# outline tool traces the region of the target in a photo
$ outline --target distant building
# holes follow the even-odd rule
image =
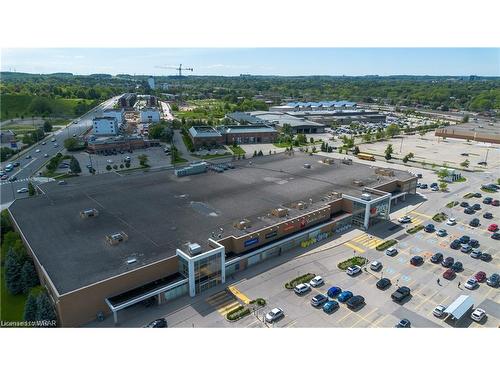
[[[129,108],[133,107],[137,100],[137,94],[133,93],[124,93],[119,99],[119,105],[123,108]]]
[[[150,88],[150,89],[154,90],[155,88],[155,82],[154,77],[150,76],[148,79],[148,84]]]
[[[153,146],[158,146],[160,142],[152,140],[153,141],[146,140],[142,137],[138,136],[131,136],[127,137],[121,136],[114,137],[92,137],[88,140],[87,145],[87,150],[91,153],[103,153],[107,151],[127,151],[137,149],[141,149]]]
[[[320,102],[289,102],[283,105],[270,107],[270,112],[279,112],[302,111],[330,110],[347,109],[353,109],[357,107],[357,103],[348,101],[322,101]]]
[[[250,115],[254,116],[264,121],[268,124],[270,124],[279,130],[286,124],[290,125],[292,133],[298,134],[299,133],[311,134],[316,133],[323,133],[324,131],[325,125],[320,123],[311,121],[293,116],[289,114],[276,112],[256,111],[250,113]]]
[[[157,109],[149,107],[145,107],[140,110],[140,122],[143,123],[155,123],[160,121],[160,113]]]
[[[118,123],[115,117],[108,116],[110,117],[98,117],[94,118],[93,123],[93,134],[101,136],[102,135],[118,135]]]
[[[16,141],[15,134],[12,130],[7,130],[5,131],[1,131],[0,134],[0,143],[7,143],[14,142]]]
[[[120,109],[107,109],[103,111],[103,117],[114,117],[119,125],[124,123],[124,114],[125,112],[123,108],[118,108]]]
[[[224,144],[224,138],[220,132],[209,126],[200,126],[198,127],[191,127],[189,130],[189,135],[192,141],[193,145],[196,149],[203,147],[220,145]]]
[[[239,125],[235,126],[226,126],[222,127],[220,131],[224,138],[224,142],[228,145],[234,144],[235,143],[239,144],[258,143],[274,143],[277,139],[278,135],[278,131],[272,127],[268,126],[254,126]]]

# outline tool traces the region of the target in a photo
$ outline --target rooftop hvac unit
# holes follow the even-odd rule
[[[391,176],[391,177],[395,175],[394,170],[393,170],[386,168],[377,168],[375,171],[376,174],[384,176]]]
[[[138,261],[137,260],[136,258],[131,258],[127,259],[127,264],[129,265],[134,263]]]
[[[361,196],[361,199],[368,201],[372,200],[371,199],[371,194],[365,193],[364,192]]]
[[[297,201],[299,202],[296,202],[291,205],[293,209],[294,208],[297,209],[302,210],[306,208],[307,208],[307,204],[306,203],[302,201]]]
[[[250,220],[246,219],[244,219],[235,223],[234,226],[238,229],[243,230],[251,226],[251,224]]]
[[[278,217],[284,217],[288,214],[288,210],[284,208],[276,208],[272,210],[272,215]]]
[[[200,254],[202,251],[202,250],[201,246],[197,243],[187,243],[186,246],[187,249],[192,256]]]
[[[360,180],[353,180],[353,185],[358,186],[364,186],[364,183]]]
[[[85,218],[97,216],[99,215],[99,211],[97,209],[93,208],[92,209],[88,209],[81,211],[80,212],[80,216],[81,218]]]
[[[106,236],[106,239],[109,244],[114,245],[119,244],[117,243],[123,242],[128,240],[128,236],[122,231],[123,232],[116,233],[109,235]]]

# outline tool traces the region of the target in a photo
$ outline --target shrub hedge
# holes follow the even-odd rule
[[[308,282],[316,276],[316,275],[311,273],[307,273],[307,274],[300,276],[296,278],[285,284],[285,288],[288,289],[294,289],[296,285],[303,283],[307,283]]]
[[[356,256],[342,262],[338,264],[338,268],[342,270],[346,270],[349,267],[355,265],[362,266],[366,264],[367,260],[366,258],[358,256]]]
[[[442,222],[446,220],[447,219],[447,215],[445,213],[441,212],[436,214],[435,214],[432,219],[437,222]]]
[[[407,230],[406,232],[409,234],[413,234],[423,229],[425,227],[422,225],[418,225],[414,227]]]
[[[265,299],[261,298],[257,298],[257,299],[250,301],[250,304],[257,304],[259,306],[265,306],[266,304],[266,303]]]
[[[397,240],[391,239],[392,240],[388,240],[376,246],[376,250],[381,251],[385,250],[390,247],[396,244],[397,242]]]
[[[459,204],[459,202],[457,201],[453,201],[451,202],[450,202],[447,204],[446,205],[447,208],[451,208]]]
[[[226,318],[231,321],[234,321],[240,319],[245,316],[249,315],[251,313],[249,309],[245,307],[240,305],[227,313]]]

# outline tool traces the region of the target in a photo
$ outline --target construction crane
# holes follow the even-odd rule
[[[182,71],[193,71],[193,68],[183,68],[181,63],[180,65],[179,63],[179,67],[169,66],[155,66],[155,68],[162,69],[170,69],[177,70],[178,72],[178,77],[182,77]]]

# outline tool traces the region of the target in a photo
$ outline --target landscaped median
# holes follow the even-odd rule
[[[425,228],[424,227],[423,225],[418,225],[416,226],[411,228],[406,231],[408,234],[412,234],[416,233],[421,230]]]
[[[397,242],[397,240],[391,239],[390,239],[376,246],[376,250],[381,251],[385,250],[390,247],[395,245]]]
[[[316,275],[311,273],[307,273],[292,280],[286,283],[285,286],[286,289],[294,289],[295,287],[296,286],[302,283],[307,283],[315,277]]]
[[[365,258],[360,256],[356,256],[341,262],[337,265],[339,269],[344,270],[344,271],[348,268],[355,265],[359,266],[363,266],[369,261]]]
[[[452,208],[459,204],[459,202],[457,201],[453,201],[451,202],[450,202],[447,204],[446,205],[447,208]]]
[[[436,214],[432,217],[432,221],[433,220],[437,222],[442,222],[446,220],[447,219],[447,215],[445,213],[441,212]]]
[[[464,195],[463,198],[468,199],[469,199],[474,197],[474,193],[468,193]]]
[[[241,305],[228,312],[226,316],[226,319],[230,321],[235,321],[240,319],[250,314],[251,312],[249,308]]]

